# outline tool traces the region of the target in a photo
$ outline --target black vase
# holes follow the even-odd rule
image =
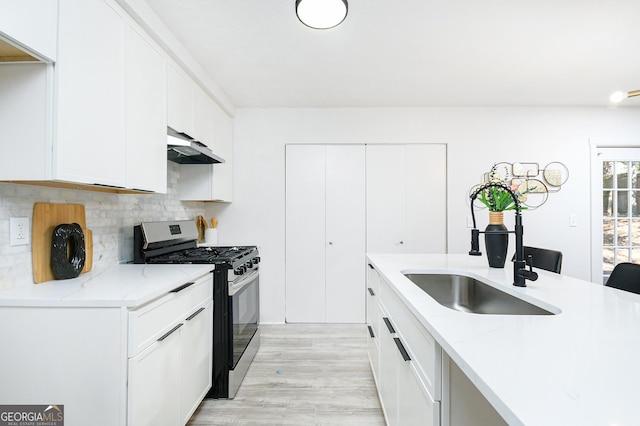
[[[486,251],[489,264],[490,267],[499,268],[504,268],[506,260],[508,245],[508,229],[502,222],[502,212],[494,212],[490,212],[491,219],[485,230],[484,238]],[[503,232],[494,234],[490,232]],[[494,214],[499,213],[499,215]]]

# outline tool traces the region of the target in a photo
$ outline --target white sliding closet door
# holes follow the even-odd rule
[[[364,280],[365,226],[365,158],[364,145],[289,145],[286,150],[286,322],[304,322],[363,323],[365,314]]]
[[[324,322],[325,314],[325,222],[325,146],[292,145],[286,147],[286,252],[285,256],[286,268],[286,322]]]
[[[365,240],[366,236],[365,219],[365,145],[328,145],[327,149],[326,186],[326,237],[328,242],[326,254],[326,323],[365,323]]]
[[[367,197],[367,253],[446,253],[446,146],[442,144],[391,144],[387,145],[366,145]]]

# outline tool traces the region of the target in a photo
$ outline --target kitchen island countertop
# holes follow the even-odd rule
[[[173,265],[119,264],[100,270],[93,270],[76,278],[65,280],[57,280],[36,284],[29,284],[2,291],[0,291],[0,307],[134,307],[142,305],[186,283],[194,280],[214,270],[214,264],[177,264]]]
[[[636,425],[640,416],[640,405],[637,400],[640,382],[640,296],[538,269],[539,279],[522,288],[513,286],[513,268],[509,261],[504,269],[489,268],[485,257],[474,257],[466,255],[368,254],[369,262],[383,275],[406,305],[505,420],[511,425]],[[404,276],[402,272],[459,274],[479,279],[506,292],[557,313],[553,315],[490,315],[459,312],[442,306]]]

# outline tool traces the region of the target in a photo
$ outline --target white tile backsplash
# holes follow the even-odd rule
[[[205,202],[181,202],[178,197],[179,165],[168,161],[168,194],[114,194],[99,192],[73,190],[4,183],[0,183],[0,290],[33,283],[31,244],[13,247],[9,245],[9,217],[33,217],[33,204],[38,202],[59,203],[76,203],[85,205],[87,228],[93,231],[93,269],[100,269],[116,263],[130,261],[133,257],[133,226],[143,221],[180,220],[194,219],[198,214],[204,214]]]

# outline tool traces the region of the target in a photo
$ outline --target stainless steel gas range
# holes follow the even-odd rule
[[[206,397],[212,398],[234,398],[237,391],[260,345],[259,314],[259,267],[260,259],[258,250],[256,246],[199,247],[197,243],[198,232],[194,221],[167,221],[165,222],[144,222],[134,228],[134,263],[173,264],[184,263],[212,264],[214,309],[213,318],[213,346],[212,387]]]

